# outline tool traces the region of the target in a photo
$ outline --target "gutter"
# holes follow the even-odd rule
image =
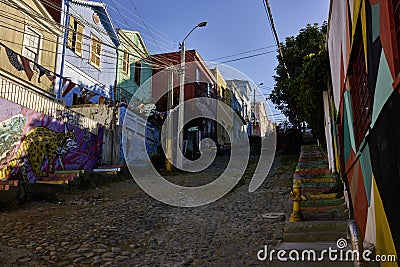
[[[65,62],[65,56],[67,41],[68,37],[69,25],[69,0],[64,0],[64,5],[65,3],[66,9],[64,23],[64,33],[62,55],[60,70],[60,77],[63,77],[63,74]],[[62,80],[62,78],[60,78],[59,81],[59,85],[57,94],[57,98],[61,98]]]

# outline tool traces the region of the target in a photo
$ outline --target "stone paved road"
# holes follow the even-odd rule
[[[166,205],[155,200],[143,192],[131,179],[94,189],[79,191],[60,196],[59,202],[34,202],[10,211],[0,213],[0,265],[7,266],[255,266],[264,264],[257,260],[256,252],[266,244],[275,243],[282,239],[284,223],[283,219],[268,219],[264,216],[270,212],[285,212],[290,204],[289,194],[294,164],[280,163],[282,156],[278,156],[270,173],[263,185],[255,193],[248,193],[248,181],[218,201],[208,205],[196,208],[180,208]],[[180,179],[188,180],[188,176],[183,175]],[[191,174],[191,178],[202,179]]]

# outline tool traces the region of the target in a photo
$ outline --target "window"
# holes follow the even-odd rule
[[[134,81],[139,85],[140,85],[141,77],[140,78],[141,74],[141,63],[140,61],[136,61],[135,64],[135,70]]]
[[[124,51],[123,55],[122,64],[122,69],[123,73],[124,73],[128,75],[129,75],[129,55],[127,51]]]
[[[371,107],[368,87],[368,83],[365,60],[363,43],[361,36],[361,31],[356,31],[356,36],[353,47],[354,47],[350,58],[349,75],[351,101],[353,114],[353,122],[355,139],[357,150],[360,145],[363,140],[371,122],[371,116],[370,107]]]
[[[84,26],[80,23],[72,16],[70,16],[69,21],[69,26],[68,35],[67,46],[80,56],[82,56],[82,52],[83,34]]]
[[[101,50],[101,43],[99,38],[92,34],[91,36],[91,40],[90,59],[90,63],[92,64],[99,69],[100,69]]]
[[[35,67],[33,62],[40,64],[39,63],[39,54],[40,50],[41,36],[36,32],[29,27],[26,27],[25,30],[23,44],[23,49],[22,53],[27,59],[31,60],[31,68],[36,70],[36,65]]]

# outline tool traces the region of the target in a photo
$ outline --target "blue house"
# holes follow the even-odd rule
[[[56,81],[55,92],[58,98],[68,106],[72,106],[78,104],[103,103],[115,100],[115,91],[117,56],[117,49],[120,44],[117,34],[106,8],[105,4],[99,2],[80,0],[67,0],[63,2],[63,11],[61,19],[61,23],[65,26],[63,43],[58,47],[61,54],[58,61],[58,71],[61,77]]]

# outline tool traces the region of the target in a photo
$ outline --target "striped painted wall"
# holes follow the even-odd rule
[[[400,17],[394,14],[397,0],[332,0],[328,24],[328,47],[330,58],[332,81],[332,113],[336,165],[345,181],[350,195],[354,218],[359,226],[365,241],[375,244],[377,254],[400,254],[400,111],[399,74],[400,68],[398,40],[395,29],[400,25]],[[380,263],[384,266],[397,266],[396,263]]]

